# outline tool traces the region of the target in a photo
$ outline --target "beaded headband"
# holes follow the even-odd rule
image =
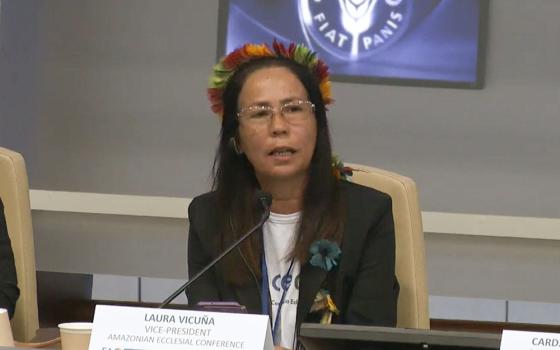
[[[224,57],[214,66],[212,75],[209,79],[209,86],[207,92],[212,111],[221,117],[223,116],[223,103],[222,96],[225,88],[229,80],[241,65],[252,60],[267,57],[283,57],[294,61],[308,68],[317,79],[324,104],[329,104],[333,101],[331,97],[331,85],[329,78],[328,66],[322,60],[318,59],[316,53],[312,51],[304,45],[292,43],[287,47],[274,39],[271,49],[267,44],[246,44],[230,53]]]

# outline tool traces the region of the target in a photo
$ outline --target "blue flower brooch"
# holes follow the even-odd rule
[[[340,256],[341,251],[337,243],[324,239],[316,241],[311,245],[309,250],[311,255],[310,262],[311,265],[321,268],[328,272],[334,267],[338,265],[338,260]]]
[[[309,261],[311,265],[322,269],[328,272],[332,270],[338,263],[341,254],[341,250],[337,243],[324,239],[313,242],[310,248],[311,257]],[[322,288],[316,295],[310,310],[312,312],[322,312],[320,323],[323,324],[330,324],[332,321],[332,314],[339,314],[339,311],[332,298],[328,290]]]

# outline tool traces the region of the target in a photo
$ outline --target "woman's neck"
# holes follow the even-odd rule
[[[271,194],[272,198],[271,211],[280,214],[289,214],[297,212],[301,210],[303,205],[303,196],[306,180],[302,179],[297,181],[292,180],[286,181],[279,180],[269,181],[260,181],[262,190]]]

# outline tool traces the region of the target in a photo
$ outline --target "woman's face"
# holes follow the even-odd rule
[[[242,112],[239,118],[239,148],[245,154],[255,170],[256,175],[261,184],[268,181],[283,180],[298,180],[305,179],[315,149],[317,130],[315,115],[309,104],[306,90],[297,77],[288,69],[284,67],[268,67],[257,70],[248,76],[240,92],[238,100],[238,107]],[[297,118],[292,118],[295,113],[301,113]],[[284,114],[280,113],[282,105],[283,109]]]

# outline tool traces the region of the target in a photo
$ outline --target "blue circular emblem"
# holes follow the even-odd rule
[[[374,54],[396,42],[406,31],[409,25],[414,1],[399,0],[299,0],[299,12],[302,25],[309,41],[315,44],[332,55],[344,60],[351,60],[356,61]]]

